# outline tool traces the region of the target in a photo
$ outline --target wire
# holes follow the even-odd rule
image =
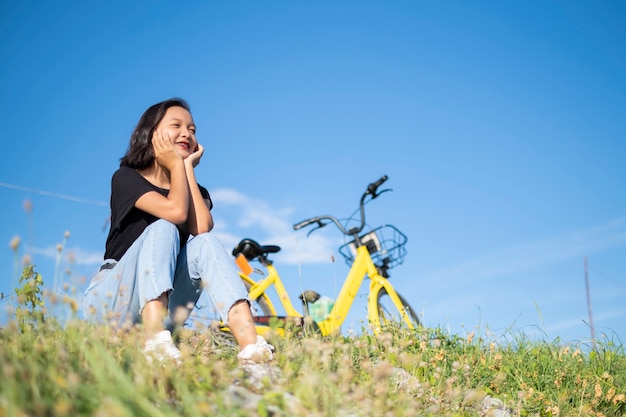
[[[72,201],[100,206],[108,207],[109,204],[105,202],[96,200],[92,200],[63,194],[54,193],[43,190],[32,189],[6,183],[0,182],[0,187],[3,187],[18,190],[61,199]]]

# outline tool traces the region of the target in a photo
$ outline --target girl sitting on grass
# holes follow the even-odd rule
[[[265,363],[272,359],[274,348],[256,333],[246,289],[235,270],[234,263],[218,239],[211,231],[214,223],[211,213],[212,204],[208,191],[197,183],[194,170],[200,162],[204,149],[196,140],[196,128],[188,105],[184,100],[174,98],[153,105],[144,112],[131,136],[129,147],[111,181],[111,226],[106,242],[104,261],[85,293],[82,307],[85,318],[94,322],[141,323],[145,332],[143,351],[149,360],[181,362],[182,356],[172,339],[170,330],[185,323],[202,290],[206,291],[220,317],[230,328],[240,348],[238,357],[243,364]]]

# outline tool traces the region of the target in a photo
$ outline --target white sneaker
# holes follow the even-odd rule
[[[178,348],[175,345],[172,339],[170,331],[164,330],[147,340],[144,346],[143,351],[149,363],[152,363],[154,359],[159,362],[164,362],[168,360],[173,360],[178,365],[180,365],[182,361],[182,354]]]
[[[252,364],[265,363],[271,361],[273,358],[273,353],[275,350],[274,346],[267,343],[265,339],[261,336],[257,334],[257,339],[256,343],[247,346],[239,352],[237,356],[239,360],[243,363]]]

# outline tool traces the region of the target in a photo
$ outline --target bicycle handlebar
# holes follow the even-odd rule
[[[296,230],[298,230],[311,224],[316,222],[321,219],[316,218],[313,218],[305,220],[293,225],[293,229]]]
[[[295,231],[315,223],[317,224],[319,228],[326,226],[329,223],[324,223],[323,220],[330,220],[335,224],[344,235],[356,235],[362,230],[365,224],[364,202],[366,197],[370,194],[372,199],[377,198],[382,193],[377,193],[379,187],[388,179],[388,175],[384,175],[376,181],[369,184],[360,199],[359,208],[361,220],[360,227],[347,230],[345,228],[336,217],[329,215],[318,216],[304,220],[293,225]]]
[[[377,189],[386,181],[387,181],[388,177],[387,175],[383,175],[380,179],[373,183],[370,183],[367,188],[367,193],[368,193],[374,196],[373,198],[375,198]]]
[[[294,230],[298,230],[311,224],[317,223],[319,228],[326,226],[329,223],[323,223],[322,220],[330,220],[337,225],[337,227],[345,233],[346,233],[345,229],[334,216],[328,215],[323,215],[321,216],[317,216],[303,221],[293,225]]]

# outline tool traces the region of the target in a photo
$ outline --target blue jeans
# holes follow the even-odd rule
[[[169,293],[169,316],[166,320],[166,326],[182,325],[189,316],[203,290],[214,311],[226,323],[229,309],[238,301],[245,300],[249,302],[246,289],[235,268],[234,261],[214,234],[206,233],[191,237],[181,250],[178,230],[174,224],[161,219],[148,226],[117,263],[115,260],[105,260],[103,266],[93,279],[85,292],[82,304],[83,316],[89,321],[122,324],[134,324],[141,321],[141,311],[147,302],[156,299],[163,293]]]

